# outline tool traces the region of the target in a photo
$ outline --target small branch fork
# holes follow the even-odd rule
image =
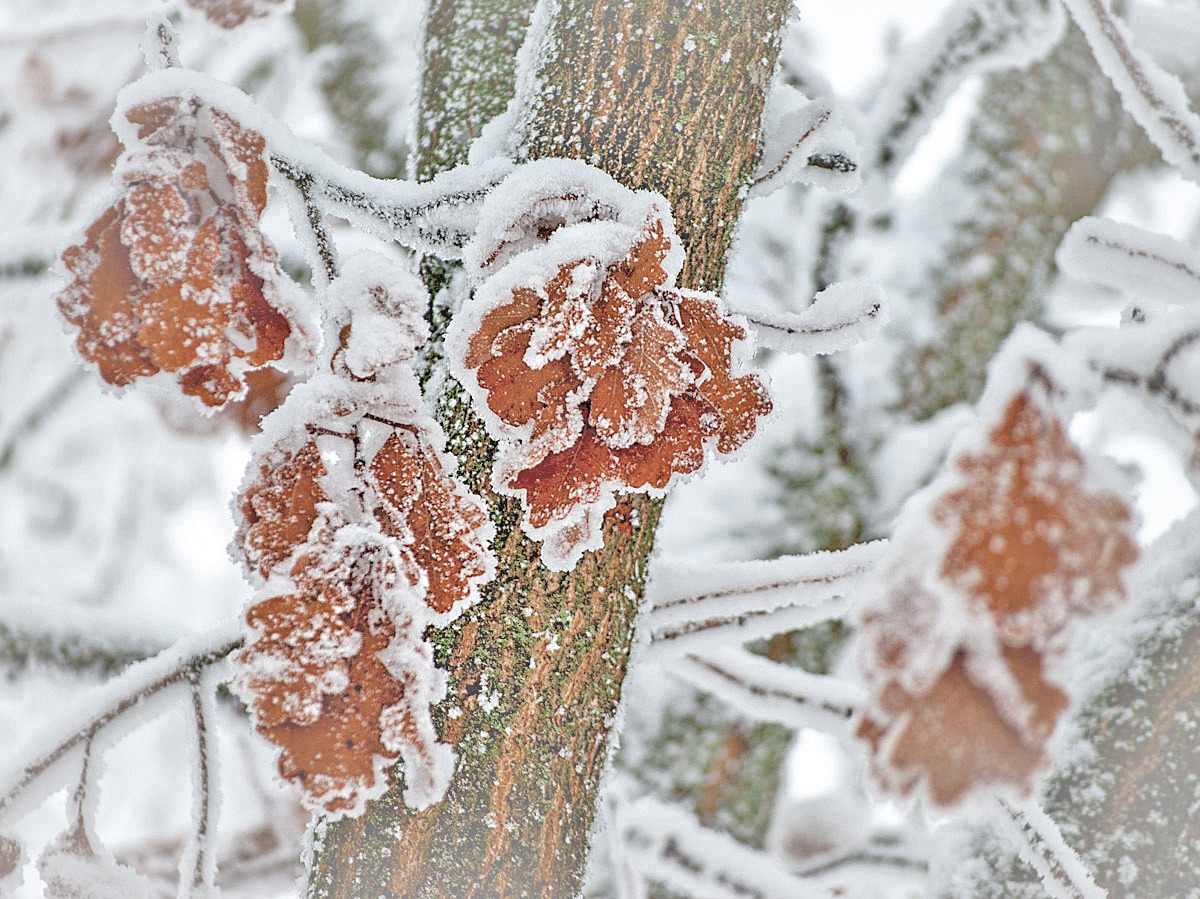
[[[129,666],[124,673],[88,694],[72,713],[64,716],[34,744],[51,748],[36,751],[14,776],[0,780],[0,820],[16,818],[54,791],[60,781],[48,776],[74,753],[80,753],[80,779],[71,800],[74,817],[71,833],[77,839],[91,842],[86,818],[86,795],[95,786],[90,782],[95,740],[101,733],[115,741],[123,727],[130,727],[131,712],[145,701],[184,686],[190,699],[194,770],[193,798],[196,826],[180,866],[179,897],[203,896],[212,892],[216,865],[209,847],[216,814],[216,757],[211,735],[214,687],[208,673],[244,643],[238,629],[232,624],[212,633],[206,640],[184,640],[152,658]]]
[[[1103,379],[1112,383],[1141,389],[1188,416],[1200,416],[1200,403],[1185,396],[1167,377],[1167,369],[1174,357],[1200,340],[1200,329],[1193,329],[1177,336],[1165,351],[1149,374],[1143,374],[1132,369],[1094,364]]]

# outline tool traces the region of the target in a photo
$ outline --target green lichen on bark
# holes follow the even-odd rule
[[[310,897],[568,897],[579,893],[601,775],[608,756],[608,733],[620,695],[661,503],[642,497],[625,498],[608,521],[605,546],[565,574],[547,571],[538,561],[539,548],[521,533],[515,500],[492,495],[488,486],[494,448],[458,386],[448,386],[438,401],[439,413],[467,483],[488,497],[497,531],[498,576],[484,591],[482,601],[448,628],[431,634],[439,664],[449,675],[449,697],[434,712],[442,739],[456,747],[460,763],[446,799],[421,814],[404,807],[396,785],[359,818],[322,826],[312,868]],[[765,80],[758,71],[763,53],[772,58],[788,3],[743,3],[752,13],[728,16],[729,9],[708,11],[713,38],[746,45],[745,27],[768,24],[766,48],[756,36],[754,56],[731,67],[716,52],[703,55],[704,66],[674,68],[676,92],[698,77],[705,89],[688,97],[702,104],[711,91],[736,125],[719,147],[699,128],[665,128],[661,94],[647,84],[601,109],[613,96],[604,73],[617,70],[609,30],[622,24],[619,14],[595,21],[589,44],[572,46],[572,78],[578,91],[567,123],[554,103],[536,104],[525,118],[525,156],[581,155],[632,187],[653,187],[686,212],[688,265],[695,283],[718,284],[739,205],[736,186],[746,182],[754,161]],[[426,136],[416,170],[429,172],[462,156],[444,145],[477,133],[482,121],[446,127],[434,119],[459,117],[472,90],[461,84],[430,84],[431,80],[493,79],[495,69],[439,65],[427,66],[424,96],[448,107],[422,103],[421,132]],[[646,4],[638,33],[658,47],[681,53],[686,23],[702,22],[686,4]],[[478,45],[488,30],[457,32],[458,19],[431,17],[427,41],[435,57],[457,35]],[[552,34],[559,43],[601,7],[589,0],[578,0],[562,6]],[[630,146],[627,129],[633,122],[656,129],[654,139]],[[668,176],[660,166],[662,158],[689,160],[688,177]],[[587,126],[586,154],[568,138],[580,122]],[[686,147],[707,140],[712,158],[700,159]],[[508,9],[508,3],[476,4],[475,11]],[[553,81],[543,70],[540,84]]]
[[[512,96],[517,52],[523,42],[534,5],[530,0],[431,0],[427,13],[427,31],[421,101],[417,117],[415,177],[422,180],[467,161],[468,146],[487,122],[504,111]]]

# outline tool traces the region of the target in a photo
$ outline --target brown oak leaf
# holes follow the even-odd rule
[[[235,28],[250,19],[264,17],[285,7],[285,0],[187,0],[188,5],[200,11],[208,20],[225,29]]]
[[[758,420],[772,405],[758,376],[739,373],[736,343],[748,336],[743,328],[725,316],[716,297],[669,288],[677,272],[677,238],[661,202],[646,203],[642,222],[627,226],[628,241],[619,253],[608,235],[594,254],[570,255],[587,245],[585,240],[563,243],[556,235],[595,222],[603,205],[587,208],[587,214],[548,216],[549,198],[539,196],[540,222],[558,222],[536,236],[517,228],[488,255],[477,251],[487,276],[475,297],[481,311],[463,317],[448,343],[460,348],[465,380],[495,418],[495,435],[504,441],[492,478],[497,490],[522,498],[527,532],[544,541],[543,562],[568,568],[584,550],[599,547],[599,523],[618,490],[663,490],[674,478],[700,469],[709,442],[721,453],[733,452],[753,434]]]
[[[923,781],[934,805],[951,805],[982,785],[1011,784],[1028,793],[1034,777],[1049,765],[1045,744],[1068,700],[1065,694],[1043,678],[1041,656],[1030,649],[1003,648],[1004,660],[1028,708],[1024,716],[1015,714],[1011,703],[996,700],[986,681],[973,677],[967,664],[968,652],[958,651],[947,668],[927,690],[911,692],[890,679],[878,691],[874,703],[860,721],[856,734],[872,747],[874,776],[892,793],[907,794]]]
[[[82,358],[96,365],[103,380],[120,387],[161,372],[174,373],[180,389],[210,407],[221,406],[245,393],[245,372],[282,360],[289,344],[300,349],[307,341],[291,299],[294,289],[277,265],[277,254],[257,225],[266,203],[265,139],[226,113],[189,97],[169,97],[130,108],[125,117],[137,129],[119,163],[121,195],[87,230],[83,243],[67,248],[62,257],[71,279],[56,299],[63,316],[80,330],[75,342]]]
[[[933,521],[957,534],[943,561],[942,576],[990,613],[1006,641],[1040,645],[1040,637],[1053,635],[1069,616],[1110,611],[1126,599],[1120,573],[1138,557],[1137,547],[1129,532],[1132,516],[1126,501],[1114,493],[1087,490],[1085,459],[1071,442],[1061,421],[1051,416],[1026,392],[1013,398],[982,452],[964,454],[955,463],[966,484],[943,495],[933,510]]]
[[[280,747],[279,772],[301,788],[307,803],[331,813],[354,812],[385,787],[384,766],[403,757],[409,803],[420,808],[442,795],[453,768],[452,750],[438,742],[429,712],[444,686],[423,633],[429,624],[446,623],[477,598],[493,567],[487,546],[491,526],[483,506],[454,479],[435,443],[441,434],[421,406],[415,375],[405,365],[377,364],[372,353],[359,346],[359,367],[371,375],[324,373],[295,388],[288,400],[313,414],[313,423],[297,432],[290,416],[270,420],[237,506],[242,516],[234,546],[261,590],[246,619],[253,637],[238,657],[240,686],[260,731]],[[339,327],[340,345],[331,351],[333,361],[353,355],[353,325]]]
[[[1119,494],[1094,487],[1090,462],[1071,441],[1057,407],[1059,389],[1042,364],[1025,359],[1027,378],[1004,398],[1000,387],[990,388],[983,406],[995,409],[995,420],[978,429],[975,442],[952,454],[941,477],[930,487],[930,498],[911,505],[896,528],[894,559],[883,574],[884,593],[861,614],[861,657],[871,693],[857,732],[871,747],[873,775],[887,791],[904,794],[922,786],[934,805],[953,805],[975,791],[1009,788],[1028,795],[1036,776],[1050,765],[1046,745],[1068,701],[1055,673],[1076,620],[1112,610],[1125,599],[1124,572],[1137,558],[1130,508]],[[1011,375],[1012,367],[999,366],[1002,376]]]
[[[398,622],[386,611],[398,604],[388,597],[407,582],[390,547],[364,537],[363,528],[338,528],[336,519],[321,521],[291,565],[292,592],[266,598],[252,607],[246,618],[256,638],[236,656],[243,692],[247,695],[259,731],[281,748],[278,768],[283,777],[297,784],[309,799],[329,812],[347,812],[383,790],[381,768],[404,753],[410,778],[433,778],[438,750],[428,711],[430,690],[419,682],[432,676],[432,653],[417,654],[409,621]],[[404,668],[389,667],[385,660],[396,641],[405,643]],[[415,657],[426,663],[414,670]],[[413,757],[426,761],[414,766]]]

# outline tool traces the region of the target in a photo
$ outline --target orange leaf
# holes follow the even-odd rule
[[[554,539],[554,565],[572,564],[585,547],[598,545],[596,528],[616,489],[662,490],[677,476],[696,471],[703,465],[706,443],[727,454],[743,444],[772,405],[758,377],[736,373],[735,343],[747,333],[723,315],[716,297],[664,289],[673,276],[665,267],[675,252],[676,238],[660,202],[644,204],[645,222],[627,229],[630,242],[622,252],[617,229],[594,232],[605,236],[595,254],[572,257],[585,243],[555,240],[578,222],[594,222],[605,205],[588,206],[580,196],[553,198],[537,195],[528,216],[519,216],[499,229],[506,237],[488,254],[476,248],[482,271],[496,270],[475,295],[482,309],[462,317],[451,327],[450,345],[459,347],[466,382],[495,418],[488,420],[497,438],[506,441],[493,474],[496,489],[522,497],[527,532],[541,540]],[[558,222],[544,234],[531,230],[533,220]],[[606,215],[619,218],[622,213],[614,207]]]
[[[75,343],[84,359],[96,364],[103,379],[120,387],[160,372],[175,373],[180,389],[210,407],[221,406],[245,392],[244,372],[283,359],[288,339],[304,344],[305,338],[288,296],[295,291],[277,265],[277,254],[257,226],[266,201],[265,140],[227,114],[188,97],[167,97],[127,110],[126,118],[139,129],[121,160],[123,194],[86,233],[83,244],[67,249],[62,259],[73,280],[59,293],[58,306],[66,319],[80,329]],[[215,136],[200,138],[210,128]]]
[[[1126,598],[1120,573],[1137,558],[1138,550],[1129,532],[1132,516],[1124,500],[1112,492],[1089,492],[1085,487],[1085,463],[1060,421],[1049,415],[1025,392],[1012,399],[1000,424],[990,432],[988,446],[979,454],[964,454],[956,463],[967,484],[944,495],[933,510],[933,520],[957,534],[945,557],[941,574],[992,615],[998,628],[1009,641],[1036,642],[1039,634],[1052,635],[1068,616],[1110,611]]]
[[[1054,404],[1058,389],[1038,363],[1029,363],[1027,380],[999,408],[999,422],[981,433],[980,447],[955,454],[931,489],[933,499],[913,504],[897,526],[895,562],[884,574],[887,592],[861,615],[861,659],[872,692],[857,733],[872,746],[874,776],[889,791],[907,793],[923,783],[935,805],[954,804],[971,792],[1006,786],[1028,795],[1035,777],[1049,765],[1046,746],[1068,698],[1052,680],[1064,652],[1068,627],[1083,616],[1111,610],[1126,597],[1122,574],[1137,557],[1129,508],[1117,494],[1091,488],[1087,459],[1071,442]]]
[[[949,666],[926,691],[910,693],[891,680],[879,691],[876,704],[860,722],[857,735],[869,743],[874,755],[875,775],[894,792],[906,795],[922,782],[935,805],[946,806],[961,800],[970,791],[994,785],[1014,785],[1027,795],[1034,777],[1049,765],[1044,745],[1058,717],[1067,706],[1066,694],[1041,678],[1041,656],[1030,650],[1005,649],[1003,657],[1031,709],[1036,725],[1022,728],[988,690],[971,676],[965,650],[956,653]]]

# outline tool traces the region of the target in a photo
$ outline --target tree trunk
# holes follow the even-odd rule
[[[420,814],[402,805],[399,770],[393,788],[356,819],[317,824],[308,894],[314,897],[572,897],[580,891],[601,776],[609,756],[609,730],[617,710],[660,504],[639,495],[622,501],[606,518],[606,545],[566,574],[550,572],[538,563],[538,547],[521,534],[516,501],[494,496],[486,489],[495,448],[456,390],[442,401],[450,443],[472,488],[488,496],[497,530],[498,574],[476,607],[434,637],[439,665],[449,671],[449,697],[438,709],[439,733],[459,753],[458,769],[446,799]],[[568,0],[542,8],[550,15],[534,89],[520,118],[523,157],[574,156],[599,166],[631,188],[653,188],[671,201],[687,255],[681,286],[718,289],[742,198],[757,156],[758,123],[790,3],[785,0],[736,0],[707,4],[654,0],[607,6],[591,0]],[[420,118],[423,135],[441,135],[421,151],[430,171],[462,156],[444,147],[450,133],[428,106]],[[461,89],[444,90],[446,121],[461,114]],[[437,26],[448,4],[435,4],[429,26]],[[476,13],[510,8],[506,3],[478,4]],[[479,66],[489,79],[497,77],[495,67]],[[477,132],[458,127],[456,141]]]

